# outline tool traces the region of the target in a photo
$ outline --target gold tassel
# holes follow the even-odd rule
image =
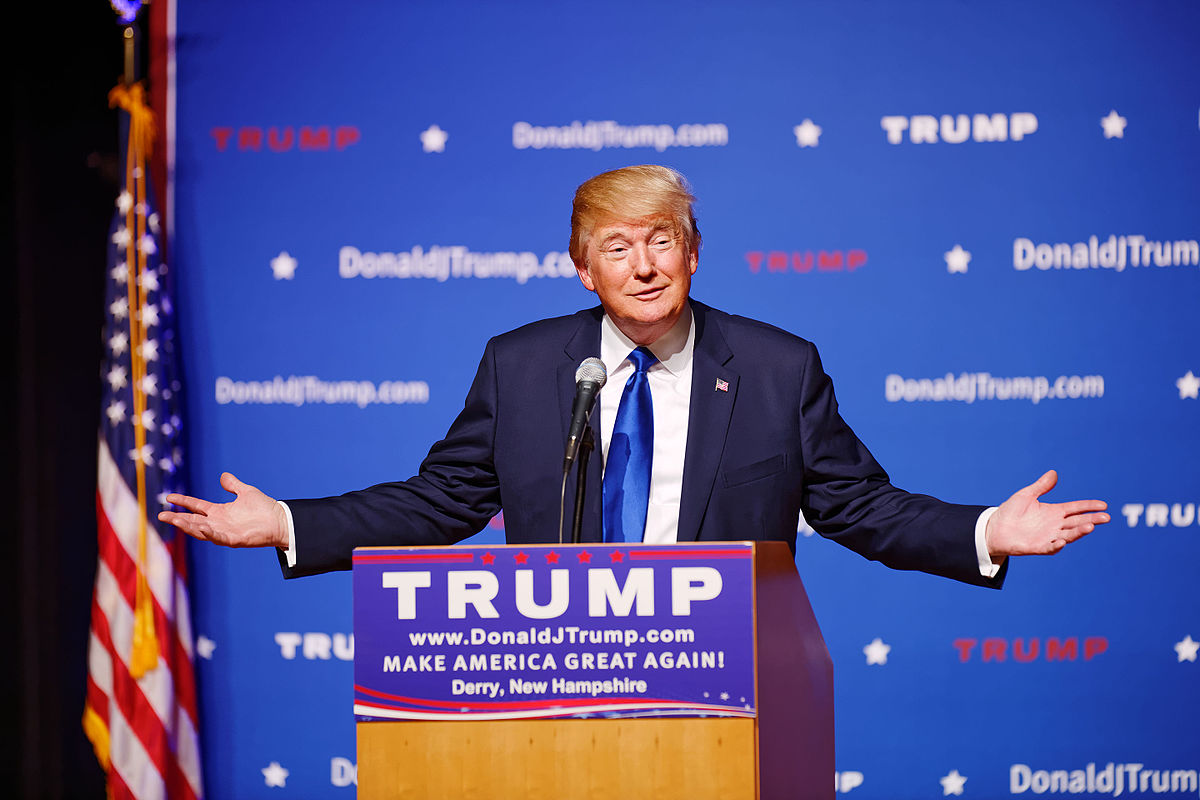
[[[105,772],[109,771],[110,763],[110,737],[108,727],[95,710],[90,707],[86,707],[83,719],[83,726],[85,734],[92,744],[98,760]]]

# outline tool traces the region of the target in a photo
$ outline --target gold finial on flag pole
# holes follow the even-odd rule
[[[124,82],[126,86],[132,85],[136,79],[135,56],[136,58],[136,34],[132,25],[126,25],[123,30],[124,52]]]

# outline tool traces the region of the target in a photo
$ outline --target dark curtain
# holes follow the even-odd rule
[[[105,98],[124,68],[121,30],[107,2],[84,3],[28,3],[8,9],[10,63],[4,73],[10,123],[4,135],[8,156],[3,239],[10,278],[4,315],[8,413],[4,415],[10,479],[4,483],[4,508],[9,509],[9,559],[2,597],[11,656],[3,660],[12,674],[3,681],[3,784],[6,797],[104,797],[103,775],[81,730],[91,589],[96,559],[95,494],[96,433],[99,422],[102,303],[107,229],[117,190],[117,121]]]

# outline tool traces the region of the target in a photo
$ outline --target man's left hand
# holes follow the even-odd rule
[[[1057,484],[1057,473],[1051,469],[1032,484],[1019,490],[1001,505],[987,522],[986,537],[988,551],[996,562],[1008,555],[1055,554],[1068,544],[1093,531],[1095,527],[1110,521],[1106,503],[1099,500],[1084,500],[1053,504],[1040,502],[1039,498],[1051,490]]]

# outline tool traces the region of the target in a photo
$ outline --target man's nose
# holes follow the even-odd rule
[[[656,271],[656,261],[654,252],[647,246],[642,243],[633,247],[630,254],[632,259],[634,275],[641,278],[652,276]]]

